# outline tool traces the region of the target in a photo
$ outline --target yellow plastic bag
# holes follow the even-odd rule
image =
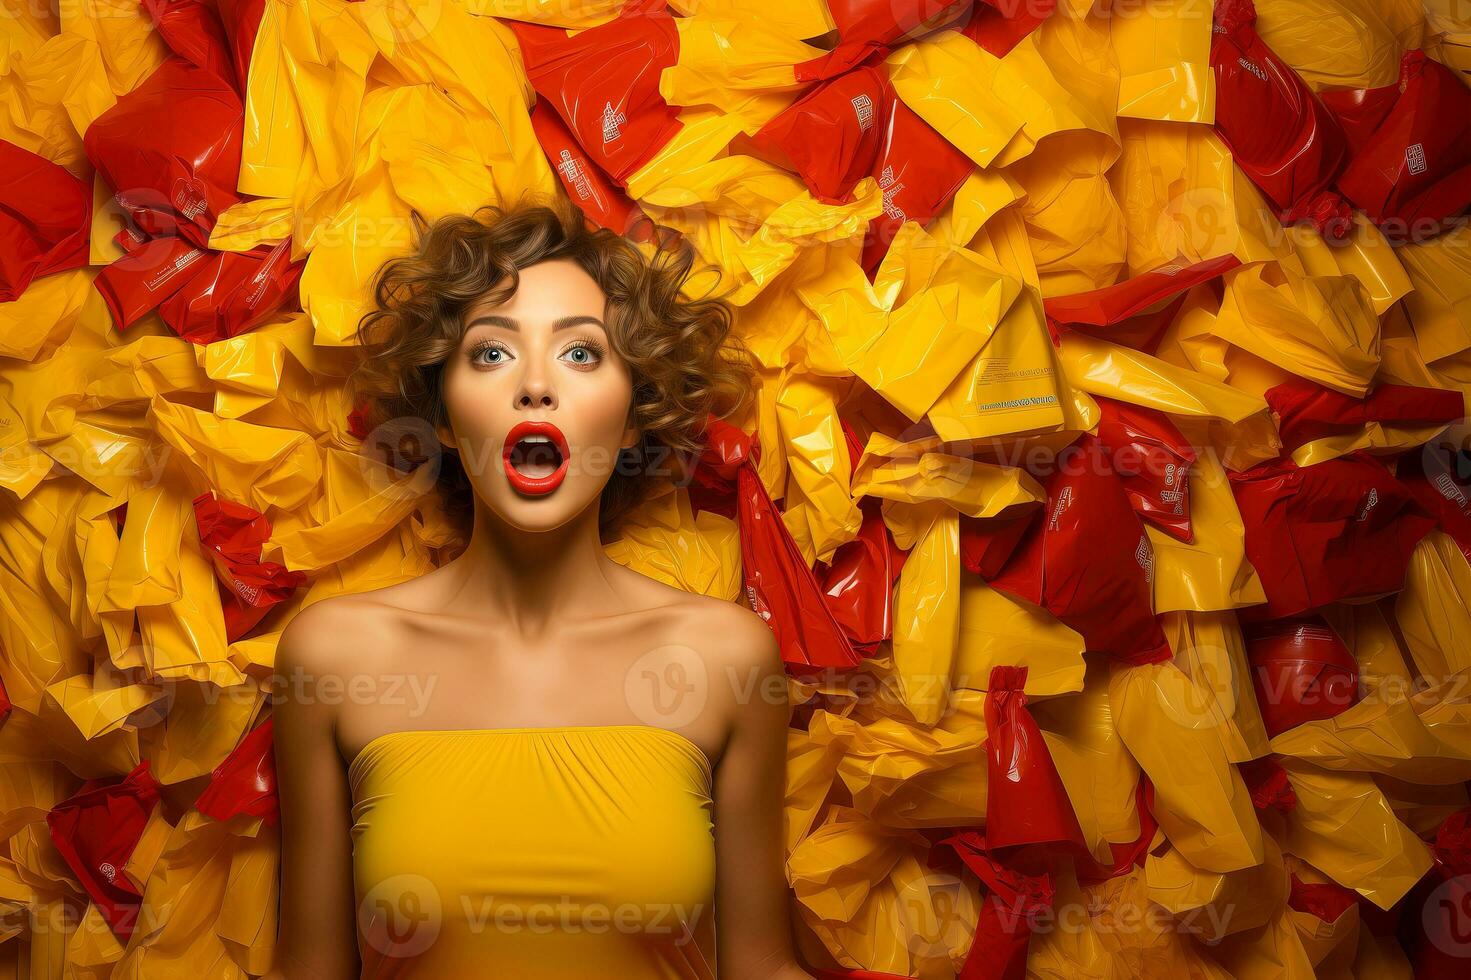
[[[1242,778],[1230,758],[1212,707],[1216,700],[1171,662],[1116,668],[1110,682],[1110,700],[1119,734],[1156,789],[1155,815],[1163,832],[1191,865],[1206,871],[1227,872],[1255,866],[1264,860],[1261,826]]]
[[[1285,815],[1284,850],[1304,860],[1345,887],[1352,888],[1384,910],[1392,907],[1432,865],[1427,846],[1396,818],[1383,793],[1366,774],[1331,773],[1286,757],[1280,759],[1299,803]]]
[[[1294,373],[1355,397],[1364,397],[1380,362],[1378,320],[1368,294],[1356,278],[1348,276],[1301,276],[1282,263],[1260,263],[1226,273],[1225,294],[1214,327],[1218,336],[1271,362],[1292,366]]]
[[[1187,544],[1149,524],[1144,525],[1156,560],[1153,587],[1154,609],[1161,614],[1177,611],[1202,613],[1238,608],[1266,601],[1258,575],[1245,556],[1244,527],[1225,470],[1213,453],[1199,453],[1189,472],[1192,539]],[[1197,625],[1215,621],[1215,617],[1189,617]],[[1208,629],[1214,635],[1217,626]]]
[[[1404,51],[1420,47],[1423,30],[1423,12],[1418,0],[1274,0],[1258,5],[1256,29],[1262,40],[1312,87],[1374,88],[1394,84],[1399,76],[1399,63]]]
[[[864,519],[851,494],[852,469],[846,438],[838,417],[836,386],[821,379],[789,373],[782,380],[775,400],[780,446],[787,460],[789,477],[781,516],[810,565],[813,559],[830,562],[835,550],[857,536]]]
[[[685,491],[672,491],[648,500],[620,526],[618,538],[605,544],[604,549],[609,558],[665,584],[696,593],[733,601],[739,598],[742,588],[739,537],[739,530],[735,521],[705,509],[695,516]]]
[[[1202,718],[1207,718],[1220,732],[1229,760],[1238,763],[1265,756],[1270,750],[1265,727],[1255,698],[1245,644],[1234,614],[1227,612],[1203,613],[1178,612],[1161,614],[1161,623],[1174,655],[1174,662],[1192,679],[1201,699],[1195,707]]]
[[[1280,918],[1286,910],[1289,888],[1287,872],[1279,846],[1268,835],[1264,840],[1264,861],[1255,866],[1227,873],[1206,872],[1196,868],[1174,847],[1165,847],[1147,857],[1144,873],[1150,899],[1170,912],[1182,931],[1212,946],[1227,937],[1249,931],[1256,931]],[[1248,948],[1259,937],[1243,937]],[[1237,944],[1231,944],[1230,954],[1242,953]],[[1245,957],[1227,954],[1226,960],[1237,960]],[[1233,969],[1233,977],[1242,975]]]
[[[1420,540],[1411,556],[1404,585],[1395,602],[1395,618],[1419,673],[1432,678],[1445,678],[1471,667],[1471,567],[1453,540],[1438,529]]]
[[[1020,291],[1020,282],[973,251],[942,248],[915,223],[905,221],[871,284],[857,263],[840,263],[827,274],[798,286],[800,296],[823,323],[849,369],[913,420],[921,419],[963,368],[987,343],[995,327]]]
[[[1082,690],[1085,665],[1083,637],[1043,610],[990,588],[979,575],[963,574],[959,583],[960,595],[959,639],[954,670],[955,684],[976,690],[988,690],[992,668],[999,666],[1024,666],[1029,669],[1024,690],[1030,697],[1043,697]]]
[[[1210,66],[1211,22],[1191,0],[1151,0],[1113,18],[1110,39],[1119,64],[1120,80],[1118,116],[1176,122],[1213,123],[1215,116],[1215,80]]]
[[[1398,248],[1397,254],[1414,288],[1403,300],[1424,360],[1431,363],[1471,349],[1471,226],[1459,225],[1442,236]]]
[[[658,91],[671,106],[710,105],[727,112],[739,113],[761,126],[792,102],[797,92],[807,84],[798,82],[792,66],[821,56],[824,52],[766,24],[765,19],[720,17],[701,8],[695,15],[673,18],[678,34],[678,62],[662,72]]]

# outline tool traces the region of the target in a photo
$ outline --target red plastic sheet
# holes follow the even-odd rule
[[[569,197],[593,223],[639,240],[647,237],[648,224],[643,225],[644,234],[630,234],[645,214],[590,158],[552,106],[539,94],[530,115],[534,132],[543,151]]]
[[[1044,310],[1055,327],[1064,327],[1147,352],[1153,351],[1163,333],[1173,320],[1186,291],[1199,284],[1217,279],[1241,263],[1235,255],[1225,255],[1183,267],[1175,265],[1165,266],[1112,285],[1081,293],[1044,299]]]
[[[871,173],[883,145],[895,95],[883,70],[865,66],[814,87],[762,127],[751,142],[771,162],[797,173],[818,200],[835,204],[845,201],[858,181]]]
[[[1284,221],[1309,221],[1330,238],[1346,236],[1351,226],[1351,209],[1330,187],[1347,160],[1347,142],[1337,121],[1291,68],[1279,59],[1255,32],[1256,11],[1251,0],[1216,0],[1211,61],[1217,84],[1215,127],[1238,164],[1268,198]]]
[[[123,871],[159,799],[159,785],[151,773],[146,758],[122,780],[87,780],[74,795],[53,806],[46,818],[54,845],[120,941],[127,942],[136,927],[141,894]]]
[[[227,638],[231,643],[248,633],[272,607],[288,597],[307,580],[304,572],[287,570],[282,564],[260,561],[262,547],[271,536],[271,524],[265,516],[245,505],[215,498],[212,491],[207,491],[193,500],[199,537],[214,565],[217,577],[225,588],[221,599]]]
[[[1446,446],[1428,445],[1405,454],[1399,463],[1397,475],[1424,509],[1435,517],[1440,528],[1452,538],[1465,556],[1471,562],[1471,455],[1456,452]]]
[[[1026,707],[1027,697],[1023,690],[1029,669],[1024,666],[1000,666],[993,668],[984,705],[987,734],[988,767],[986,837],[990,848],[997,851],[1040,845],[1064,845],[1078,852],[1086,851],[1077,817],[1037,724]]]
[[[1357,429],[1371,422],[1402,426],[1418,426],[1453,423],[1464,415],[1464,400],[1460,391],[1387,384],[1378,385],[1363,399],[1327,389],[1299,377],[1266,390],[1265,398],[1277,417],[1284,452],[1290,452],[1307,443],[1336,434]]]
[[[1268,461],[1241,473],[1229,473],[1232,489],[1245,526],[1245,552],[1263,583],[1268,602],[1240,610],[1242,619],[1282,618],[1317,609],[1330,602],[1373,597],[1398,591],[1402,587],[1409,558],[1417,542],[1434,527],[1434,519],[1416,503],[1411,493],[1381,463],[1366,454],[1359,453],[1301,468],[1289,460]]]
[[[48,160],[5,140],[0,140],[0,303],[17,300],[33,279],[88,264],[92,205],[91,185]]]
[[[1028,528],[1014,552],[990,583],[993,587],[1045,609],[1083,636],[1087,651],[1106,654],[1122,662],[1136,664],[1168,660],[1172,655],[1152,608],[1153,551],[1141,521],[1135,513],[1125,486],[1113,469],[1097,439],[1087,434],[1061,452],[1048,473],[1035,473],[1047,490],[1046,514]],[[1012,528],[1002,527],[997,533],[1012,533]]]
[[[1398,84],[1379,89],[1325,92],[1323,102],[1337,114],[1354,147],[1351,159],[1338,180],[1338,189],[1380,227],[1392,242],[1418,241],[1441,233],[1449,219],[1471,204],[1471,91],[1456,73],[1427,57],[1423,51],[1413,49],[1403,56]]]
[[[784,662],[797,673],[804,668],[847,668],[862,660],[829,608],[823,589],[794,541],[754,467],[759,445],[741,430],[712,416],[706,429],[707,444],[695,472],[700,492],[692,487],[691,500],[695,508],[735,514],[739,525],[746,603],[771,626],[777,637]]]
[[[1108,450],[1111,465],[1120,478],[1135,512],[1141,519],[1180,541],[1189,543],[1193,538],[1190,516],[1189,473],[1197,458],[1194,449],[1167,416],[1160,412],[1101,397],[1097,399],[1101,413],[1097,433],[1099,440]]]
[[[1358,664],[1352,653],[1321,617],[1307,616],[1247,624],[1243,630],[1256,698],[1269,738],[1309,721],[1332,718],[1360,701]]]
[[[273,748],[273,719],[256,726],[212,773],[209,784],[195,802],[195,809],[214,819],[224,821],[240,815],[258,818],[273,826],[280,819]]]
[[[658,88],[663,70],[676,64],[679,52],[678,32],[671,16],[641,14],[621,17],[568,37],[566,30],[510,20],[503,21],[517,34],[528,77],[536,91],[554,108],[592,162],[621,187],[680,130],[677,108],[666,103]]]

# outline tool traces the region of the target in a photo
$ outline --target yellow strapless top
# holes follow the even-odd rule
[[[670,729],[631,724],[621,725],[391,732],[372,739],[347,770],[353,799],[351,832],[362,978],[532,978],[615,977],[636,980],[715,977],[713,800],[710,761],[695,743]]]

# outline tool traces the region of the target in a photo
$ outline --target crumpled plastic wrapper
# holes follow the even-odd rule
[[[654,224],[684,236],[710,264],[757,372],[751,412],[711,422],[692,482],[655,492],[603,542],[610,558],[677,588],[754,606],[779,638],[791,704],[783,833],[796,949],[814,977],[958,980],[1459,976],[1471,946],[1464,877],[1471,867],[1471,475],[1465,418],[1471,387],[1471,13],[1451,0],[977,0],[840,0],[586,3],[110,0],[83,8],[16,7],[0,29],[0,809],[0,964],[30,978],[262,976],[274,958],[279,849],[268,693],[279,634],[306,604],[423,575],[463,548],[425,469],[402,471],[378,460],[344,387],[371,272],[409,247],[411,222],[533,194],[568,194],[589,221],[650,247]]]

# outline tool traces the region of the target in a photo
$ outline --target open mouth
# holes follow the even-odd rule
[[[569,456],[568,444],[560,429],[553,423],[543,420],[517,422],[508,433],[502,450],[505,473],[512,486],[521,493],[537,495],[549,493],[560,485],[567,472]]]
[[[542,435],[527,435],[518,440],[512,448],[508,458],[510,465],[519,473],[533,479],[544,479],[549,477],[559,469],[564,459],[560,449],[550,436]]]

